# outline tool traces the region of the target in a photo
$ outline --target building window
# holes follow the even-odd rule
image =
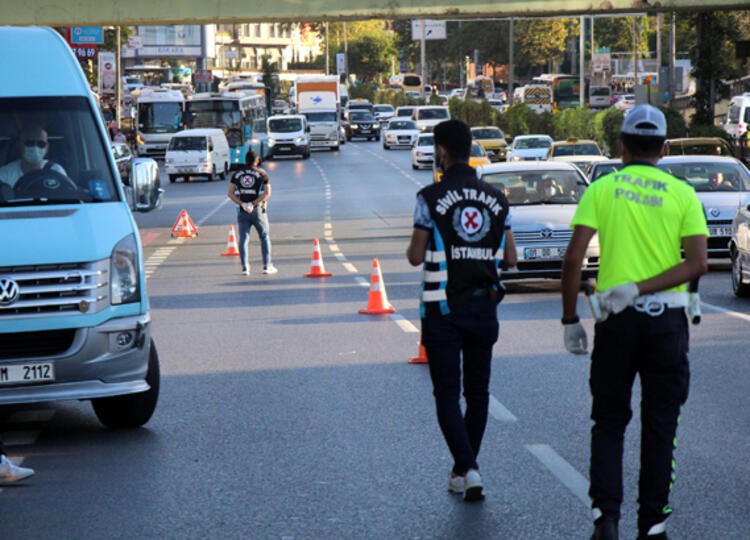
[[[270,31],[270,36],[268,37],[275,38],[276,36],[276,24],[271,24],[269,29]]]
[[[260,23],[256,23],[255,26],[255,37],[258,38],[262,37],[262,26]]]

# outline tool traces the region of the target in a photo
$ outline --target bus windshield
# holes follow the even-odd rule
[[[175,133],[180,130],[180,125],[182,113],[182,105],[177,102],[147,102],[138,104],[138,129],[144,133]]]

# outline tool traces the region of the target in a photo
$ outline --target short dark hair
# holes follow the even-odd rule
[[[621,133],[621,140],[624,147],[630,154],[636,158],[642,157],[648,159],[658,157],[667,138],[658,136],[651,136],[637,135],[625,133]]]
[[[257,154],[252,150],[248,150],[246,154],[245,163],[248,165],[255,165],[256,162],[258,158]]]
[[[433,133],[435,146],[439,145],[443,146],[451,157],[456,160],[468,161],[470,155],[472,136],[469,126],[463,121],[453,119],[441,122],[434,127]]]

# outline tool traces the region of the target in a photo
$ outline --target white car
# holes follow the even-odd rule
[[[503,272],[500,277],[504,280],[517,279],[560,279],[563,258],[573,232],[570,225],[578,203],[588,184],[587,180],[578,168],[571,163],[546,161],[518,161],[511,163],[498,163],[477,167],[477,176],[503,192],[508,200],[512,217],[512,229],[517,251],[517,267]],[[599,266],[599,237],[595,235],[587,248],[581,269],[583,278],[595,277]]]
[[[391,120],[383,132],[382,136],[384,149],[388,150],[395,147],[407,147],[411,148],[419,135],[419,130],[413,120],[396,118]]]
[[[449,108],[444,106],[418,106],[414,108],[412,118],[416,123],[421,132],[432,132],[434,126],[443,121],[450,120],[451,118]]]
[[[506,153],[506,161],[510,162],[515,161],[527,161],[546,160],[548,151],[553,141],[549,135],[522,135],[516,136],[508,147]]]
[[[377,119],[382,122],[390,120],[395,114],[395,110],[393,106],[389,104],[375,104],[373,107],[374,114]]]
[[[434,160],[434,139],[432,133],[420,133],[412,147],[411,154],[412,168],[416,170],[423,168],[431,168]]]

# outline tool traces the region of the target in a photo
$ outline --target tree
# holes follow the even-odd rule
[[[521,20],[516,23],[514,31],[515,50],[518,51],[516,60],[519,73],[529,72],[535,68],[546,67],[549,62],[558,60],[565,53],[568,38],[578,34],[578,22],[574,19],[553,18],[555,19],[531,19]]]
[[[391,66],[391,60],[396,55],[393,34],[382,32],[368,35],[366,34],[349,41],[348,62],[350,72],[357,74],[358,78],[365,82],[377,82],[381,75],[388,72]]]

